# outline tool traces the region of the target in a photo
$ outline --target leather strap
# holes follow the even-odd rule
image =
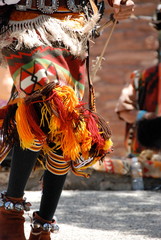
[[[95,92],[92,80],[90,76],[89,69],[89,54],[90,56],[89,51],[89,41],[88,44],[88,52],[87,65],[88,79],[89,95],[89,109],[94,112],[96,112],[95,94]],[[98,9],[94,1],[95,0],[89,0],[91,6],[94,14],[98,14]]]

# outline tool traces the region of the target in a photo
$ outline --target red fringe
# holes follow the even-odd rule
[[[53,94],[48,98],[44,101],[48,101],[52,99],[54,103],[54,105],[56,108],[56,110],[59,116],[60,120],[64,123],[65,123],[65,118],[66,120],[67,116],[66,112],[64,108],[64,105],[61,99],[56,92],[56,91],[53,90]]]
[[[42,140],[46,139],[46,135],[45,134],[40,127],[38,123],[39,123],[39,120],[34,108],[33,104],[28,104],[30,105],[26,105],[27,119],[29,124],[31,128],[33,133],[35,134],[39,141],[44,141]]]
[[[93,118],[93,113],[91,111],[87,110],[84,111],[84,112],[87,128],[90,133],[91,133],[93,141],[93,143],[97,144],[98,148],[103,148],[105,141],[100,134],[100,132],[96,121],[94,117]]]

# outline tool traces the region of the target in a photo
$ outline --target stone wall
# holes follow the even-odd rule
[[[123,121],[120,121],[114,111],[118,98],[124,85],[129,81],[130,73],[136,69],[143,69],[149,67],[157,62],[157,55],[156,51],[157,47],[157,39],[158,35],[156,30],[154,30],[150,24],[151,21],[140,19],[140,16],[148,17],[153,15],[159,0],[134,0],[136,4],[134,15],[131,19],[122,21],[117,25],[104,55],[105,59],[102,63],[102,69],[98,71],[94,83],[96,94],[96,100],[97,110],[105,119],[109,121],[112,129],[114,146],[114,152],[111,157],[120,157],[125,155],[125,150],[123,142],[124,140],[124,135],[125,125]],[[107,28],[101,37],[97,39],[95,43],[91,44],[90,53],[91,51],[91,62],[100,54],[102,49],[109,34],[110,28]],[[108,17],[111,9],[108,7],[102,22],[104,22]]]

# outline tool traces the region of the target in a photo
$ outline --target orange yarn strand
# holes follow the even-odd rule
[[[31,131],[30,127],[27,120],[26,108],[23,99],[22,101],[18,103],[18,107],[16,111],[15,118],[17,125],[17,130],[19,135],[20,141],[22,148],[27,148],[31,147],[31,146],[34,142],[34,136]]]

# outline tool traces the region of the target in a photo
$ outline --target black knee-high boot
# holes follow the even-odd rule
[[[57,175],[53,174],[46,170],[44,174],[43,181],[43,192],[39,211],[34,213],[33,216],[33,222],[29,240],[51,240],[50,235],[50,233],[58,230],[58,227],[54,219],[52,219],[54,215],[64,184],[66,177],[66,175]]]

